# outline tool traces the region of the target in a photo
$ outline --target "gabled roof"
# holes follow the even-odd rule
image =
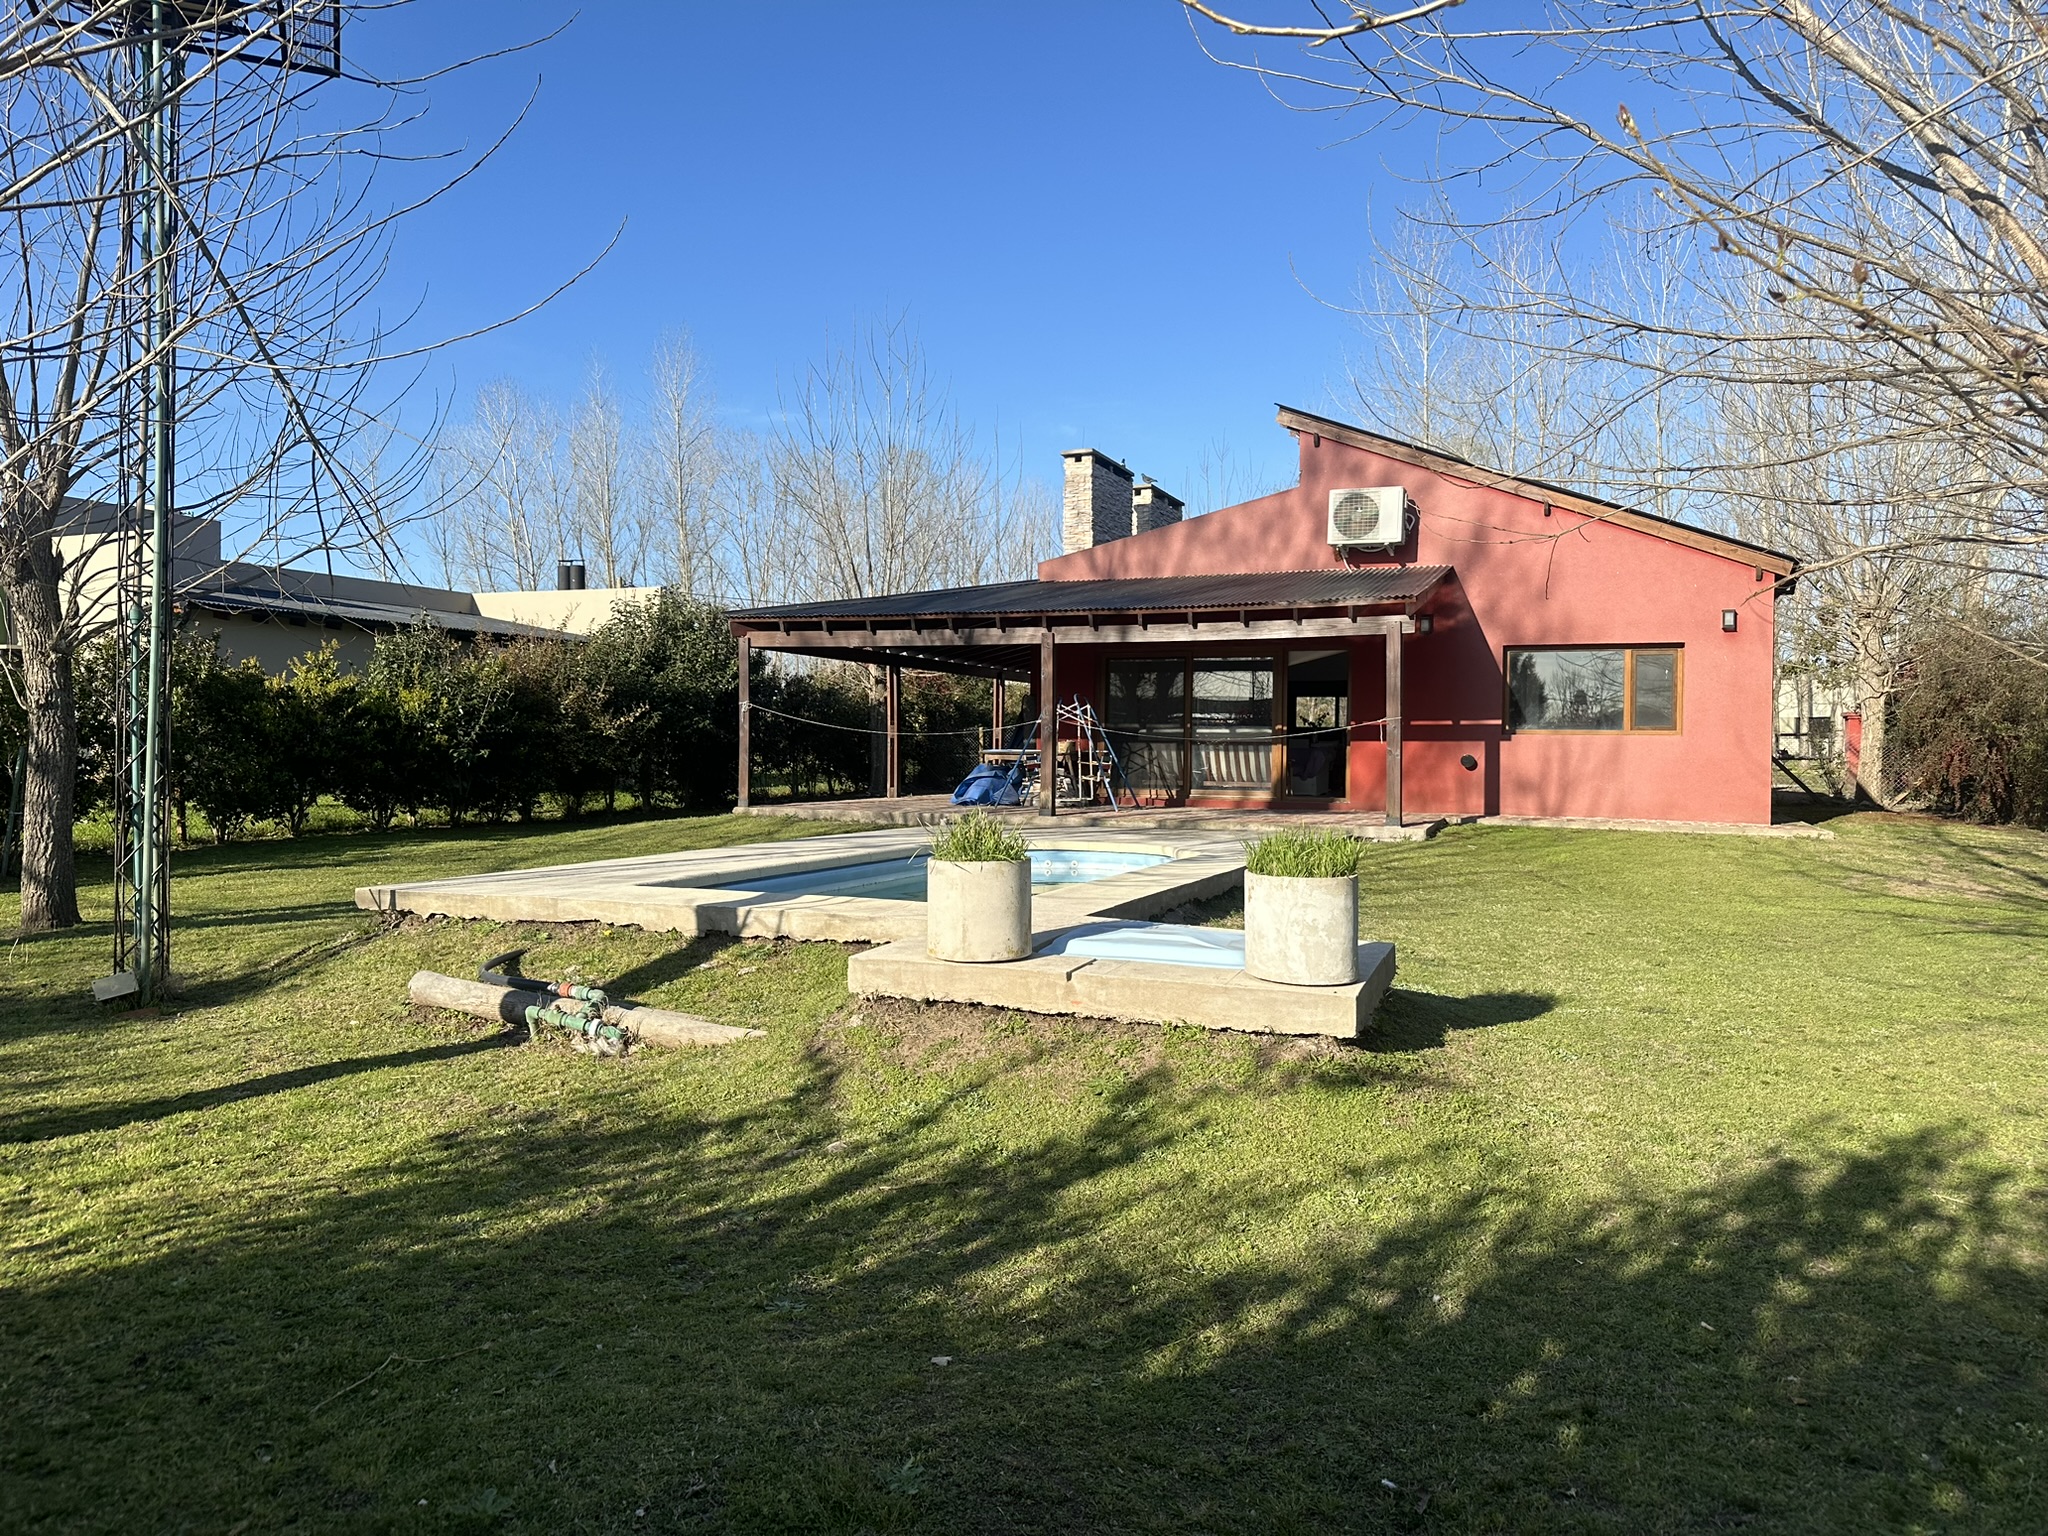
[[[1485,468],[1448,451],[1410,443],[1285,405],[1278,405],[1278,423],[1291,431],[1304,432],[1405,462],[1451,477],[1632,529],[1783,576],[1793,575],[1799,563],[1793,556],[1734,537],[1651,514],[1547,482]]]
[[[732,610],[734,621],[763,622],[999,618],[1016,623],[1053,615],[1169,614],[1389,606],[1418,604],[1450,575],[1450,566],[1415,565],[1234,574],[1087,580],[1028,580],[940,590]]]

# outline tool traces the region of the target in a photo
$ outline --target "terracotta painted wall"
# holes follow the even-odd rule
[[[1390,562],[1454,566],[1458,585],[1437,599],[1434,632],[1404,640],[1405,717],[1404,798],[1410,814],[1470,813],[1767,822],[1770,816],[1774,610],[1771,584],[1749,564],[1558,508],[1546,517],[1543,502],[1457,479],[1367,450],[1302,435],[1300,484],[1294,489],[1042,564],[1039,575],[1050,580],[1338,568],[1345,562],[1325,543],[1328,491],[1338,487],[1401,484],[1419,509],[1418,526]],[[1502,733],[1504,648],[1530,644],[1679,645],[1685,650],[1682,731],[1678,736]],[[1375,733],[1359,731],[1350,752],[1351,800],[1362,807],[1382,803],[1384,755]],[[1378,640],[1360,643],[1354,653],[1354,713],[1363,720],[1379,715],[1381,652]],[[1062,664],[1062,693],[1092,693],[1093,662],[1076,657],[1073,674]],[[1736,633],[1721,631],[1721,612],[1731,607],[1740,614]]]

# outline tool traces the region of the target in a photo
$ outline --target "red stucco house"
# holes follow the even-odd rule
[[[1300,481],[1286,491],[1186,520],[1177,500],[1093,449],[1065,454],[1064,554],[1041,564],[1036,581],[735,612],[740,645],[879,663],[894,681],[905,666],[1032,681],[1040,710],[1076,697],[1095,706],[1141,798],[1153,803],[1383,810],[1390,819],[1477,814],[1764,823],[1771,815],[1774,605],[1796,571],[1786,555],[1284,407],[1278,421],[1299,440]]]

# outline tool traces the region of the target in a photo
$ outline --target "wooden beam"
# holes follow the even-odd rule
[[[1385,635],[1385,714],[1384,737],[1386,745],[1386,822],[1390,827],[1403,825],[1402,749],[1403,745],[1402,636],[1397,632]]]
[[[1040,646],[1039,706],[1040,710],[1038,812],[1045,816],[1056,816],[1056,773],[1058,761],[1056,678],[1055,673],[1055,639],[1052,629],[1042,631]]]
[[[879,662],[872,662],[869,677],[871,691],[867,711],[867,737],[870,754],[868,795],[873,798],[885,797],[887,788],[888,737],[886,724],[887,704],[886,666]]]
[[[751,752],[751,718],[750,685],[751,639],[743,634],[737,642],[738,751],[737,807],[743,811],[750,806]]]
[[[1005,681],[998,675],[991,683],[991,730],[990,747],[999,749],[1003,744],[1005,693]]]
[[[886,798],[901,798],[901,753],[900,740],[902,667],[892,664],[886,668],[885,689],[886,734]]]
[[[1091,630],[1079,619],[1072,627],[1075,637],[1092,643],[1217,644],[1270,640],[1283,641],[1311,638],[1357,638],[1412,628],[1413,620],[1400,614],[1262,621],[1240,623],[1235,612],[1217,612],[1213,622],[1104,626]],[[1043,626],[1010,630],[981,628],[947,631],[876,630],[872,633],[822,630],[753,633],[752,639],[763,648],[803,650],[871,650],[896,648],[935,651],[957,648],[1015,647],[1045,633]]]

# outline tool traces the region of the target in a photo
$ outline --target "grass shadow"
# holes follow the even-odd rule
[[[1372,1050],[1413,1051],[1442,1048],[1453,1031],[1479,1030],[1536,1019],[1550,1012],[1557,1005],[1554,995],[1515,992],[1478,994],[1466,997],[1450,997],[1398,988],[1389,989],[1363,1042]]]
[[[2042,1509],[2039,1358],[2048,1285],[2024,1257],[2048,1232],[1958,1132],[1924,1130],[1846,1153],[1790,1156],[1673,1198],[1575,1206],[1503,1177],[1484,1189],[1448,1190],[1300,1247],[1217,1240],[1276,1231],[1301,1201],[1413,1185],[1397,1154],[1322,1167],[1298,1189],[1260,1179],[1205,1184],[1193,1226],[1174,1152],[1214,1133],[1213,1100],[1151,1072],[1104,1091],[1087,1121],[1005,1148],[933,1133],[972,1108],[986,1084],[965,1080],[850,1142],[835,1131],[841,1069],[813,1056],[790,1096],[727,1113],[592,1121],[509,1104],[467,1134],[429,1138],[367,1180],[305,1190],[279,1209],[231,1201],[171,1244],[19,1292],[10,1302],[1,1515],[20,1524],[397,1523],[424,1501],[443,1528],[804,1531],[1682,1529],[2036,1528]],[[115,1462],[73,1428],[87,1412],[156,1427]]]
[[[525,1038],[524,1030],[509,1030],[485,1036],[379,1055],[330,1061],[180,1094],[120,1104],[54,1110],[32,1115],[0,1116],[0,1145],[30,1143],[163,1120],[175,1115],[202,1112],[342,1078],[451,1060],[516,1044]]]
[[[691,939],[687,944],[646,961],[609,979],[602,984],[607,994],[617,999],[634,999],[645,993],[682,978],[741,941],[734,936],[722,934],[702,934]]]

